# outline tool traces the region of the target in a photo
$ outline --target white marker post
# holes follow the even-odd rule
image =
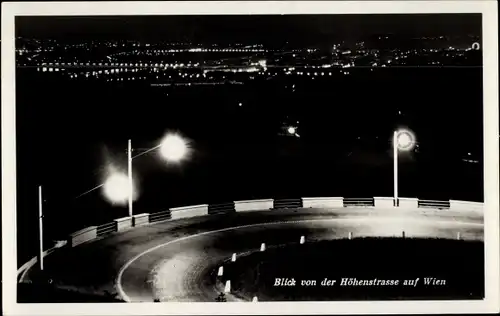
[[[221,266],[220,268],[219,266],[218,272],[218,276],[223,276],[223,266]]]
[[[226,293],[230,293],[231,289],[231,281],[229,280],[227,280],[225,286],[224,292]]]
[[[304,244],[305,242],[305,236],[301,236],[300,240],[300,244]]]
[[[231,260],[233,262],[237,261],[236,260],[236,253],[233,253]]]
[[[266,246],[264,242],[263,244],[262,242],[260,250],[262,252],[266,250]]]

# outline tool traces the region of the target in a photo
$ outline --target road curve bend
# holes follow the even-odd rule
[[[455,239],[458,232],[461,239],[482,240],[483,231],[482,218],[473,213],[469,214],[431,211],[390,211],[382,212],[364,209],[350,209],[320,216],[316,213],[306,212],[301,214],[300,218],[291,217],[289,212],[278,211],[284,218],[277,217],[272,221],[260,222],[205,231],[171,240],[147,249],[131,258],[119,271],[116,280],[117,291],[122,299],[129,302],[150,302],[154,300],[180,302],[213,302],[218,290],[211,275],[217,267],[234,253],[239,254],[258,249],[262,243],[270,246],[299,242],[300,236],[307,236],[307,240],[327,240],[347,237],[350,232],[352,236],[375,237],[401,236],[404,230],[406,237],[431,237]],[[262,217],[270,216],[270,214],[260,213]]]
[[[233,253],[239,254],[257,249],[265,242],[268,246],[298,242],[301,236],[306,236],[307,240],[322,240],[346,238],[350,232],[353,237],[368,236],[400,236],[404,230],[406,237],[423,237],[456,238],[458,231],[461,239],[483,240],[483,213],[472,211],[435,210],[429,209],[400,210],[365,208],[339,208],[335,209],[303,209],[248,212],[206,216],[156,223],[113,234],[73,248],[63,248],[45,258],[45,270],[59,288],[92,295],[113,296],[129,302],[151,302],[156,299],[163,301],[208,301],[213,302],[216,289],[213,281],[206,277],[222,262],[230,258]],[[36,272],[30,270],[25,278],[30,279]]]

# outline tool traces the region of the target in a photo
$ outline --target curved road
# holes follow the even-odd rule
[[[175,221],[169,221],[133,229],[73,248],[66,249],[45,258],[46,269],[60,287],[87,293],[112,293],[129,302],[151,302],[155,299],[162,301],[200,301],[213,302],[217,294],[213,279],[205,277],[215,271],[221,263],[234,254],[258,249],[263,241],[268,245],[294,243],[299,242],[300,236],[305,236],[306,240],[321,240],[347,237],[350,231],[355,236],[401,236],[403,230],[407,237],[423,237],[456,238],[459,231],[461,239],[483,240],[483,215],[477,212],[459,212],[448,210],[382,210],[370,208],[343,208],[328,210],[309,209],[293,210],[282,210],[214,215]]]

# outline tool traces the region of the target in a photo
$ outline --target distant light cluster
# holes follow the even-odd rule
[[[481,48],[478,42],[458,47],[452,45],[436,48],[406,49],[368,49],[364,42],[356,43],[355,47],[347,47],[341,42],[335,44],[329,49],[310,48],[271,49],[258,45],[248,45],[236,44],[224,46],[218,45],[199,45],[188,43],[143,43],[131,41],[117,42],[110,41],[104,42],[94,41],[77,44],[63,44],[53,41],[19,40],[17,51],[17,67],[32,68],[41,73],[57,73],[75,80],[86,80],[97,79],[109,82],[158,81],[166,85],[183,85],[216,84],[226,81],[236,84],[241,84],[247,80],[285,76],[299,76],[313,80],[331,76],[350,75],[353,70],[366,68],[372,71],[379,68],[396,67],[435,67],[458,66],[480,66],[472,53]]]

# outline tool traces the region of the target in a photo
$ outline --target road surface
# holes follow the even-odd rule
[[[213,215],[154,224],[119,233],[82,245],[52,254],[45,259],[46,270],[59,287],[89,294],[107,295],[112,294],[123,300],[131,302],[174,301],[213,302],[218,290],[214,286],[213,273],[221,263],[235,253],[239,254],[257,249],[264,243],[268,246],[298,242],[301,236],[306,236],[307,240],[326,240],[347,237],[351,233],[353,237],[368,236],[401,236],[404,230],[406,237],[434,237],[455,239],[460,232],[460,239],[483,240],[483,215],[478,212],[459,212],[448,210],[419,209],[415,210],[384,210],[369,208],[342,208],[329,210],[321,209],[281,210]],[[28,273],[28,280],[35,271]],[[238,300],[230,295],[229,300]]]

